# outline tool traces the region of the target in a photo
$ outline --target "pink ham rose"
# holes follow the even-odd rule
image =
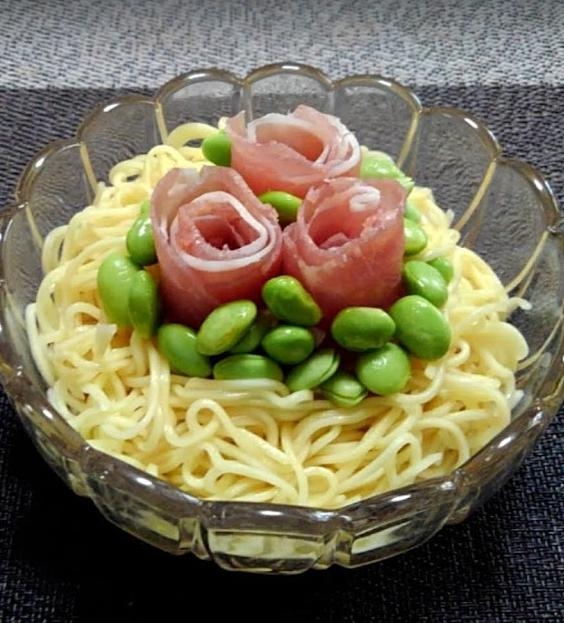
[[[238,299],[251,299],[259,302],[261,289],[265,281],[279,273],[281,264],[281,231],[275,210],[270,206],[259,201],[236,171],[222,167],[204,167],[200,173],[190,169],[174,169],[162,178],[154,190],[151,202],[151,217],[160,272],[159,285],[167,320],[184,323],[194,328],[198,327],[211,310],[223,303]]]
[[[310,187],[328,178],[358,175],[360,170],[360,149],[357,139],[336,117],[322,113],[306,105],[300,105],[290,114],[270,113],[245,125],[244,113],[240,113],[227,121],[226,131],[231,140],[231,166],[238,171],[257,195],[272,190],[281,190],[303,198]]]
[[[298,213],[297,221],[286,227],[283,236],[283,271],[297,278],[312,295],[323,311],[326,325],[342,309],[349,306],[369,306],[386,308],[401,295],[401,275],[404,247],[403,215],[406,191],[396,182],[391,180],[361,180],[353,178],[340,178],[322,182],[307,193]]]

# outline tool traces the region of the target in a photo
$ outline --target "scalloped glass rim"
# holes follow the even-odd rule
[[[438,530],[443,524],[461,521],[507,479],[557,412],[564,394],[564,339],[562,312],[548,340],[557,353],[553,359],[560,367],[543,380],[532,403],[483,449],[446,477],[434,479],[387,493],[335,510],[240,502],[203,501],[89,446],[48,403],[45,396],[28,378],[16,352],[8,339],[10,295],[4,277],[4,252],[3,248],[0,281],[1,313],[0,324],[0,377],[28,432],[43,454],[61,476],[78,494],[91,497],[105,515],[126,530],[162,549],[178,553],[190,551],[203,558],[213,558],[220,566],[263,572],[297,572],[312,567],[323,568],[335,563],[345,566],[356,566],[394,555],[420,543]],[[391,79],[370,74],[350,76],[334,82],[319,70],[303,64],[281,63],[260,67],[242,79],[229,72],[213,68],[189,72],[166,82],[152,98],[137,95],[127,95],[100,105],[84,118],[74,138],[52,142],[37,154],[24,170],[16,187],[15,203],[2,214],[1,240],[3,246],[15,214],[30,202],[37,177],[49,159],[65,150],[78,148],[84,172],[93,192],[96,182],[88,151],[88,135],[93,125],[117,107],[139,105],[153,108],[160,139],[168,134],[162,105],[167,98],[187,86],[214,81],[230,85],[237,89],[241,109],[252,115],[252,86],[264,79],[287,74],[310,79],[324,88],[330,106],[334,107],[337,96],[348,88],[368,88],[386,90],[402,100],[411,116],[397,160],[409,173],[410,155],[422,119],[439,115],[453,118],[469,127],[478,136],[490,161],[477,193],[454,225],[461,229],[469,221],[488,187],[495,168],[501,164],[511,168],[534,187],[546,226],[546,236],[558,238],[560,264],[564,257],[564,221],[550,188],[539,172],[524,162],[504,158],[496,138],[479,120],[460,109],[448,107],[424,107],[409,89]],[[298,563],[295,556],[273,555],[271,565],[258,556],[260,563],[222,558],[211,543],[211,536],[217,539],[223,528],[243,530],[253,524],[263,533],[319,536],[321,545]],[[422,532],[415,543],[404,538],[401,547],[379,547],[377,554],[368,544],[365,554],[353,555],[351,534],[356,537],[370,533],[370,522],[377,518],[378,527],[396,525],[411,512],[415,503],[418,512],[437,510],[441,514],[427,533]],[[177,528],[163,537],[162,530],[131,528],[97,495],[102,483],[110,483],[111,487],[134,500],[143,500],[165,511]],[[484,488],[477,474],[483,469],[493,470],[501,455],[517,447],[518,459],[503,476]],[[530,273],[544,243],[539,243],[525,268]],[[58,458],[51,457],[37,435],[47,437]],[[524,270],[507,287],[515,291],[526,278]]]

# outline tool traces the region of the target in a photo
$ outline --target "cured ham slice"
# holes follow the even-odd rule
[[[306,105],[299,105],[294,112],[287,115],[271,113],[245,124],[243,112],[227,121],[226,130],[231,140],[231,166],[238,171],[257,195],[272,190],[282,190],[303,198],[309,188],[327,178],[358,175],[360,168],[360,149],[357,139],[336,117],[322,113]]]
[[[281,230],[277,220],[277,213],[272,207],[259,201],[236,171],[222,167],[204,167],[200,173],[190,169],[174,169],[162,178],[154,190],[151,202],[151,217],[160,272],[159,287],[167,320],[178,322],[197,328],[210,311],[220,304],[237,299],[250,299],[258,301],[263,283],[281,270]]]
[[[404,249],[403,215],[406,191],[396,182],[391,180],[362,180],[350,178],[341,178],[327,181],[311,189],[305,197],[295,222],[285,228],[283,238],[283,272],[295,276],[313,296],[324,312],[324,323],[328,323],[338,311],[348,306],[369,306],[386,308],[401,295],[401,273]]]

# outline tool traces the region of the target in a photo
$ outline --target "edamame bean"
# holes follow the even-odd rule
[[[312,354],[315,347],[315,339],[313,333],[308,329],[304,327],[287,325],[279,325],[267,333],[262,340],[261,345],[265,352],[273,359],[280,363],[291,365],[297,364],[303,361]]]
[[[367,307],[349,307],[340,311],[335,317],[331,326],[331,333],[336,342],[346,349],[352,351],[363,351],[380,347],[390,340],[395,330],[395,324],[391,317],[382,309]]]
[[[320,388],[324,396],[334,404],[343,407],[351,407],[360,403],[367,396],[367,388],[354,376],[345,371],[339,370],[323,383]]]
[[[129,305],[129,293],[132,281],[139,268],[130,258],[116,252],[107,256],[100,265],[97,274],[97,286],[103,308],[109,320],[119,326],[130,326]]]
[[[411,375],[411,368],[408,356],[402,348],[396,344],[390,342],[379,348],[359,355],[356,366],[356,373],[360,381],[373,393],[384,396],[393,394],[402,391],[405,387]]]
[[[441,273],[435,268],[426,262],[418,260],[411,260],[404,263],[402,274],[404,283],[408,294],[417,294],[425,298],[437,307],[443,306],[448,297],[447,285]]]
[[[126,237],[126,246],[131,259],[140,266],[145,266],[153,264],[157,262],[157,258],[151,220],[148,215],[140,215],[134,222],[128,231]]]
[[[252,379],[256,378],[282,381],[283,377],[283,372],[278,364],[264,356],[256,354],[234,354],[226,357],[217,362],[213,368],[213,374],[214,378],[219,380]]]
[[[403,172],[389,155],[383,152],[373,151],[367,153],[362,157],[360,172],[360,179],[367,179],[372,178],[395,179],[409,192],[414,186],[414,181]]]
[[[406,349],[418,358],[425,360],[432,360],[437,359],[445,355],[449,348],[451,339],[451,329],[443,314],[431,303],[426,299],[418,295],[407,295],[397,300],[388,311],[396,324],[395,336]]]
[[[143,216],[145,217],[149,216],[150,210],[150,199],[146,199],[141,202],[141,203],[139,207],[139,216]]]
[[[227,134],[223,131],[220,131],[207,137],[202,141],[201,146],[202,152],[206,159],[219,166],[230,166],[231,162],[231,142]]]
[[[291,392],[307,389],[316,388],[333,375],[338,368],[341,359],[334,349],[321,349],[313,354],[303,362],[291,369],[286,378],[286,384]]]
[[[256,319],[247,331],[234,346],[229,349],[229,352],[234,354],[245,353],[250,353],[256,350],[260,345],[261,341],[269,327],[272,325],[271,320],[266,315],[259,312]]]
[[[283,191],[268,191],[258,197],[261,202],[269,204],[277,211],[279,218],[281,224],[287,224],[296,220],[297,213],[302,201],[300,198]]]
[[[313,326],[321,320],[322,314],[321,310],[313,298],[296,278],[288,275],[281,275],[268,280],[264,285],[262,291],[262,298],[269,309],[279,320],[293,324],[307,326]]]
[[[249,300],[238,300],[226,303],[214,309],[206,318],[200,326],[197,336],[197,347],[200,353],[207,355],[217,355],[225,352],[232,348],[243,336],[248,330],[256,318],[257,310],[255,303]]]
[[[212,367],[209,358],[201,354],[197,349],[197,336],[195,331],[188,327],[181,324],[173,323],[161,325],[158,330],[157,337],[159,351],[167,360],[173,372],[189,376],[205,378],[211,375]]]
[[[440,272],[444,279],[447,284],[451,281],[454,275],[454,268],[452,263],[447,257],[443,256],[439,256],[426,262],[431,266]]]
[[[406,201],[405,206],[404,214],[405,218],[414,222],[418,224],[421,220],[421,215],[418,209],[412,200],[408,198]]]
[[[129,294],[128,303],[130,320],[133,327],[143,338],[149,338],[156,330],[159,318],[159,306],[158,288],[156,283],[150,273],[145,270],[139,270],[132,278]]]
[[[427,235],[424,229],[416,223],[408,218],[404,217],[404,228],[405,244],[404,255],[413,255],[418,253],[424,249],[427,244]]]

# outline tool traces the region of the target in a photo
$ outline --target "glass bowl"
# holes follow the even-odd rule
[[[269,573],[295,573],[336,564],[351,568],[396,555],[426,541],[445,524],[460,522],[506,481],[532,449],[535,442],[557,412],[563,400],[564,344],[563,317],[564,281],[563,221],[547,182],[528,164],[504,158],[495,137],[478,121],[459,109],[440,107],[424,108],[410,90],[391,80],[372,75],[353,76],[334,82],[312,67],[294,64],[277,64],[259,68],[243,79],[217,69],[190,72],[167,83],[151,98],[131,94],[96,108],[81,124],[74,139],[51,143],[30,162],[20,179],[13,204],[3,211],[1,224],[0,327],[0,376],[25,428],[45,460],[78,495],[90,497],[104,516],[136,537],[175,555],[190,552],[227,569]],[[431,479],[334,510],[258,503],[203,501],[89,446],[47,402],[45,385],[34,364],[25,332],[24,309],[33,300],[41,279],[41,249],[44,236],[92,201],[97,180],[106,180],[113,164],[158,145],[176,125],[188,121],[217,122],[217,118],[244,110],[249,119],[273,111],[286,113],[300,102],[337,115],[358,136],[361,143],[389,153],[418,185],[432,187],[439,206],[453,212],[455,227],[461,231],[461,243],[480,253],[495,270],[509,292],[535,301],[531,310],[515,312],[511,319],[526,336],[531,353],[516,375],[524,397],[513,410],[511,423],[485,447],[447,477]]]

